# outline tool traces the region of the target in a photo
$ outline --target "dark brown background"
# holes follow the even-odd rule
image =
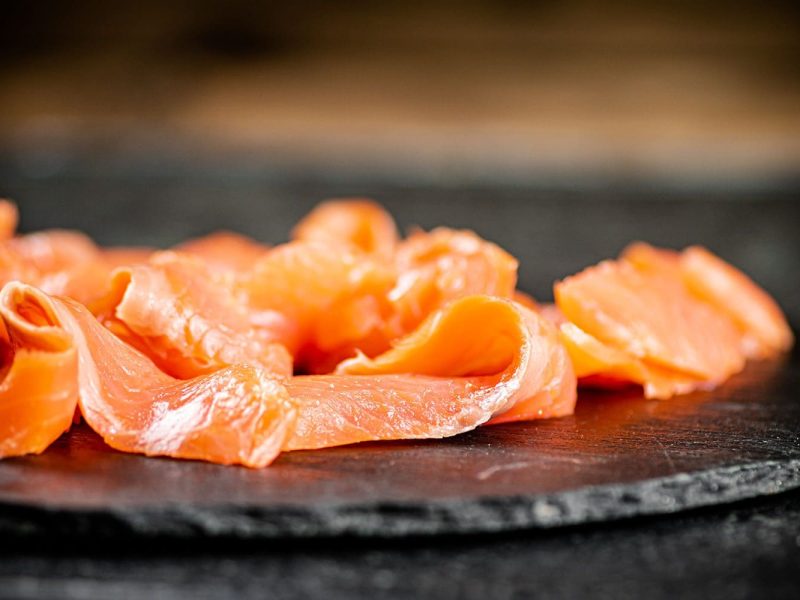
[[[450,182],[482,180],[581,185],[647,179],[673,186],[699,185],[750,186],[797,179],[800,154],[800,15],[796,3],[768,1],[539,1],[329,2],[156,1],[122,3],[85,0],[4,2],[0,27],[0,148],[28,172],[43,174],[63,168],[64,155],[80,149],[95,157],[115,157],[129,167],[165,154],[189,163],[249,165],[252,169],[310,167],[337,173]]]

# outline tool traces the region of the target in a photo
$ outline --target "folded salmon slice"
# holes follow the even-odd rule
[[[65,230],[50,230],[14,237],[0,242],[0,284],[15,280],[32,284],[51,294],[68,296],[82,303],[90,303],[107,292],[110,273],[119,262],[129,262],[141,257],[143,252],[132,249],[114,249],[104,250],[95,245],[87,236],[77,232]]]
[[[92,311],[105,326],[126,342],[143,352],[168,374],[185,379],[233,365],[245,363],[260,366],[279,378],[292,375],[292,357],[283,345],[274,341],[274,332],[255,327],[250,314],[232,292],[234,284],[232,279],[196,257],[171,251],[155,253],[146,264],[119,268],[113,274],[110,294],[92,305]]]
[[[223,464],[240,464],[253,467],[266,466],[277,456],[294,419],[295,411],[284,386],[257,366],[239,365],[189,380],[177,380],[163,373],[148,358],[107,331],[83,306],[69,299],[52,297],[31,286],[15,282],[7,284],[0,295],[0,313],[7,329],[12,363],[0,390],[0,408],[4,413],[3,427],[13,432],[3,438],[3,456],[40,451],[71,423],[76,401],[86,422],[113,448],[127,452],[206,460]]]
[[[624,250],[622,257],[640,269],[653,271],[658,270],[667,271],[681,278],[691,293],[731,319],[742,334],[742,348],[747,358],[767,358],[788,350],[794,344],[794,336],[782,311],[772,297],[742,272],[701,246],[692,246],[680,252],[656,248],[638,241]]]
[[[381,206],[370,200],[358,198],[332,200],[321,203],[302,219],[292,231],[292,240],[318,242],[331,246],[343,245],[376,257],[388,260],[392,258],[399,240],[394,220]]]
[[[392,349],[373,359],[360,355],[341,364],[333,375],[294,377],[287,386],[299,409],[295,428],[286,445],[286,449],[306,449],[373,440],[446,437],[470,430],[483,423],[554,417],[572,414],[576,400],[575,379],[571,363],[553,328],[534,313],[509,300],[486,296],[470,296],[453,302],[431,316],[413,333],[397,342]]]
[[[424,317],[452,300],[472,294],[483,294],[511,298],[515,292],[518,263],[516,259],[496,245],[481,238],[471,231],[457,230],[441,227],[428,232],[418,231],[413,233],[399,245],[395,261],[397,273],[397,282],[389,294],[402,330],[409,331],[418,325]]]
[[[15,237],[4,242],[2,252],[7,257],[3,262],[13,267],[0,275],[4,283],[11,280],[22,280],[35,285],[50,293],[71,296],[85,303],[103,292],[108,272],[103,262],[100,250],[88,237],[80,233],[66,230],[51,230]]]
[[[625,249],[620,260],[603,262],[557,284],[555,288],[558,317],[549,308],[551,319],[555,319],[582,383],[611,387],[625,380],[643,385],[647,397],[664,398],[694,390],[714,387],[743,368],[746,358],[772,356],[791,347],[793,336],[784,316],[772,298],[742,273],[703,248],[691,247],[681,252],[656,248],[643,243],[635,243]]]
[[[463,298],[430,317],[417,332],[399,341],[395,348],[373,360],[361,356],[342,364],[335,375],[278,379],[257,366],[237,365],[189,380],[177,380],[160,371],[147,357],[106,330],[84,307],[69,299],[52,297],[31,286],[15,282],[7,284],[0,295],[0,313],[7,329],[6,354],[12,359],[0,392],[0,409],[5,412],[3,456],[40,451],[68,427],[77,401],[86,422],[111,446],[122,451],[259,467],[270,463],[281,449],[318,448],[371,440],[444,437],[466,431],[486,422],[557,416],[572,413],[575,401],[575,382],[570,363],[551,326],[534,314],[508,300],[482,296]],[[25,376],[36,368],[38,380]],[[452,343],[455,335],[462,335],[461,343]]]
[[[740,351],[740,334],[727,318],[691,295],[681,281],[667,274],[644,272],[623,261],[605,261],[561,282],[555,286],[556,303],[567,319],[600,341],[650,363],[710,381],[721,381],[744,367],[744,357]]]
[[[5,199],[0,199],[0,241],[2,241],[13,237],[18,223],[18,211],[15,204]]]
[[[294,230],[294,240],[313,242],[328,255],[322,261],[323,269],[306,259],[301,267],[296,261],[285,280],[312,279],[316,287],[327,286],[317,293],[296,298],[295,307],[308,303],[308,298],[332,298],[324,312],[324,318],[315,320],[308,342],[298,358],[298,365],[314,373],[329,372],[340,360],[353,356],[357,350],[372,357],[388,349],[393,339],[411,332],[430,314],[456,299],[475,294],[511,297],[515,294],[517,261],[502,249],[471,232],[440,228],[427,232],[417,230],[402,241],[398,240],[395,224],[390,215],[375,203],[359,199],[328,201],[312,211]],[[367,293],[342,292],[347,278],[331,262],[331,257],[341,253],[350,256],[365,265],[378,265],[384,278]],[[273,269],[269,281],[274,282],[281,279]],[[287,274],[285,263],[278,271]],[[304,248],[295,242],[295,248]]]
[[[178,245],[175,250],[201,258],[212,267],[223,271],[246,272],[253,268],[254,263],[262,257],[270,248],[266,245],[256,241],[244,235],[228,231],[220,231],[202,237],[193,239]]]
[[[355,249],[339,246],[334,248],[322,242],[296,241],[276,247],[256,263],[250,273],[241,278],[238,288],[246,305],[259,326],[272,329],[275,340],[284,344],[294,356],[299,369],[313,372],[329,372],[342,358],[353,355],[356,348],[379,353],[388,347],[388,340],[383,328],[390,311],[387,295],[395,279],[393,270],[383,263]],[[372,348],[369,339],[374,336],[376,343]]]
[[[0,356],[2,360],[2,382],[0,386],[0,457],[42,452],[71,426],[78,396],[77,373],[78,357],[70,335],[61,328],[51,325],[48,313],[42,313],[36,304],[17,302],[13,309],[6,311],[1,305],[2,319],[0,326]]]
[[[745,350],[748,356],[759,358],[768,357],[790,349],[794,342],[794,336],[783,313],[773,298],[742,272],[702,247],[694,246],[685,250],[681,256],[681,265],[685,281],[692,292],[732,318],[745,336]]]

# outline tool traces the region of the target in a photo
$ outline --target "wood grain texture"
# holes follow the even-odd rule
[[[600,7],[590,2],[361,2],[335,8],[318,1],[297,3],[141,2],[126,8],[83,0],[66,9],[57,2],[25,3],[6,16],[0,44],[0,146],[24,156],[55,153],[88,145],[106,152],[146,152],[153,143],[174,148],[180,153],[225,152],[244,162],[256,155],[277,164],[298,162],[322,168],[355,170],[371,174],[404,173],[428,180],[453,181],[647,179],[746,184],[797,176],[800,166],[800,18],[791,2],[606,2]]]

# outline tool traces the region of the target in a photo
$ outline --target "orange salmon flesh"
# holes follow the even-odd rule
[[[485,425],[571,416],[580,387],[641,386],[645,397],[660,399],[719,386],[751,360],[771,358],[792,348],[794,336],[776,302],[746,275],[699,245],[677,252],[635,242],[617,260],[607,260],[555,283],[553,305],[542,304],[517,288],[517,260],[504,249],[472,232],[442,227],[401,237],[390,214],[368,199],[337,199],[320,204],[293,229],[290,242],[273,247],[233,232],[218,232],[169,248],[102,248],[80,232],[56,230],[17,235],[18,211],[13,203],[0,200],[0,458],[41,452],[81,420],[117,451],[262,468],[284,452],[382,440],[444,438]]]

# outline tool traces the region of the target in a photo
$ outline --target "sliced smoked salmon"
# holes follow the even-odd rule
[[[656,248],[641,242],[627,247],[618,261],[606,261],[558,283],[555,288],[556,301],[561,320],[558,325],[582,382],[611,386],[626,380],[644,385],[646,396],[663,398],[693,390],[714,387],[742,368],[746,358],[772,356],[790,347],[794,339],[785,318],[770,296],[743,274],[703,248],[692,247],[680,252]]]
[[[393,257],[398,241],[397,229],[394,220],[381,206],[367,199],[340,199],[325,202],[319,205],[300,221],[293,231],[292,236],[293,240],[319,242],[329,245],[346,245],[371,255],[389,260]]]
[[[392,349],[373,359],[361,355],[342,363],[332,375],[294,377],[287,386],[298,407],[297,422],[286,449],[316,448],[360,441],[393,439],[446,437],[469,430],[483,423],[554,417],[572,414],[575,402],[575,381],[571,363],[554,330],[546,321],[512,301],[488,296],[469,296],[451,303],[431,316],[413,333],[397,342]]]
[[[704,249],[695,246],[679,252],[634,243],[617,259],[602,262],[555,284],[555,305],[543,305],[516,289],[518,261],[503,249],[472,232],[440,228],[399,237],[393,218],[378,205],[364,199],[342,199],[321,204],[296,226],[290,242],[272,247],[233,232],[214,233],[165,251],[148,248],[101,248],[81,233],[56,230],[15,236],[17,213],[14,204],[0,200],[0,457],[41,452],[71,426],[76,413],[112,447],[127,452],[263,467],[283,452],[379,440],[441,438],[486,425],[569,415],[575,408],[577,379],[582,385],[609,388],[640,384],[646,397],[661,398],[716,386],[743,368],[746,358],[768,358],[792,346],[793,335],[777,304],[747,276]]]
[[[742,334],[743,351],[750,358],[766,358],[787,350],[793,345],[794,337],[785,317],[774,299],[742,272],[701,246],[692,246],[681,252],[655,248],[639,241],[624,250],[622,257],[640,269],[668,271],[681,278],[691,293],[731,318]]]
[[[146,264],[119,268],[112,274],[110,294],[90,306],[102,323],[119,337],[146,354],[165,372],[178,378],[189,378],[237,364],[259,365],[280,378],[292,375],[292,358],[285,346],[272,340],[271,332],[254,326],[244,305],[235,298],[231,279],[203,261],[191,255],[174,252],[161,252],[153,255]]]
[[[276,247],[255,263],[250,273],[242,279],[240,289],[251,312],[264,321],[264,326],[274,330],[275,339],[283,343],[295,356],[298,367],[312,372],[329,371],[343,358],[354,354],[354,343],[367,340],[375,331],[379,341],[378,352],[388,348],[388,341],[382,330],[389,310],[386,298],[395,280],[394,271],[388,266],[357,250],[340,246],[333,249],[323,242],[296,241]]]
[[[0,311],[13,347],[12,367],[0,391],[0,409],[6,413],[3,428],[13,428],[17,439],[10,435],[2,447],[5,455],[39,452],[70,424],[77,401],[85,421],[112,447],[122,451],[259,467],[270,463],[279,452],[294,419],[294,410],[284,386],[257,366],[239,365],[189,380],[174,379],[158,369],[148,358],[111,334],[79,303],[65,298],[54,298],[29,285],[11,282],[0,292]],[[30,377],[31,369],[39,370],[39,379]]]
[[[680,280],[660,273],[643,272],[623,261],[606,261],[562,281],[555,286],[556,304],[567,320],[602,342],[647,362],[714,382],[721,381],[743,368],[744,358],[739,349],[740,335],[728,319],[691,295]]]
[[[0,199],[0,241],[11,238],[15,233],[18,221],[18,211],[15,204],[5,199]]]
[[[220,231],[202,237],[193,239],[179,245],[174,249],[184,253],[194,255],[204,260],[213,268],[238,272],[248,272],[256,262],[269,250],[269,246],[260,243],[244,235],[228,231]]]
[[[294,377],[287,381],[272,377],[263,369],[242,364],[189,380],[176,380],[161,372],[148,358],[113,335],[75,301],[51,297],[26,284],[9,283],[0,295],[0,311],[13,345],[12,371],[15,375],[30,364],[36,350],[56,356],[58,369],[41,380],[35,400],[40,412],[51,408],[53,415],[16,411],[13,416],[18,432],[40,432],[39,421],[54,420],[48,437],[17,440],[3,449],[5,455],[39,451],[69,426],[76,401],[86,422],[111,446],[124,451],[259,467],[267,464],[283,449],[317,448],[371,440],[444,437],[467,431],[494,418],[502,421],[557,416],[572,413],[576,393],[571,365],[550,325],[533,313],[507,300],[476,295],[456,301],[430,317],[417,332],[398,342],[395,348],[373,360],[361,356],[342,364],[334,375]],[[14,401],[25,395],[25,378],[7,378],[0,399],[0,407],[14,411]],[[453,338],[467,332],[462,343],[453,344]]]

